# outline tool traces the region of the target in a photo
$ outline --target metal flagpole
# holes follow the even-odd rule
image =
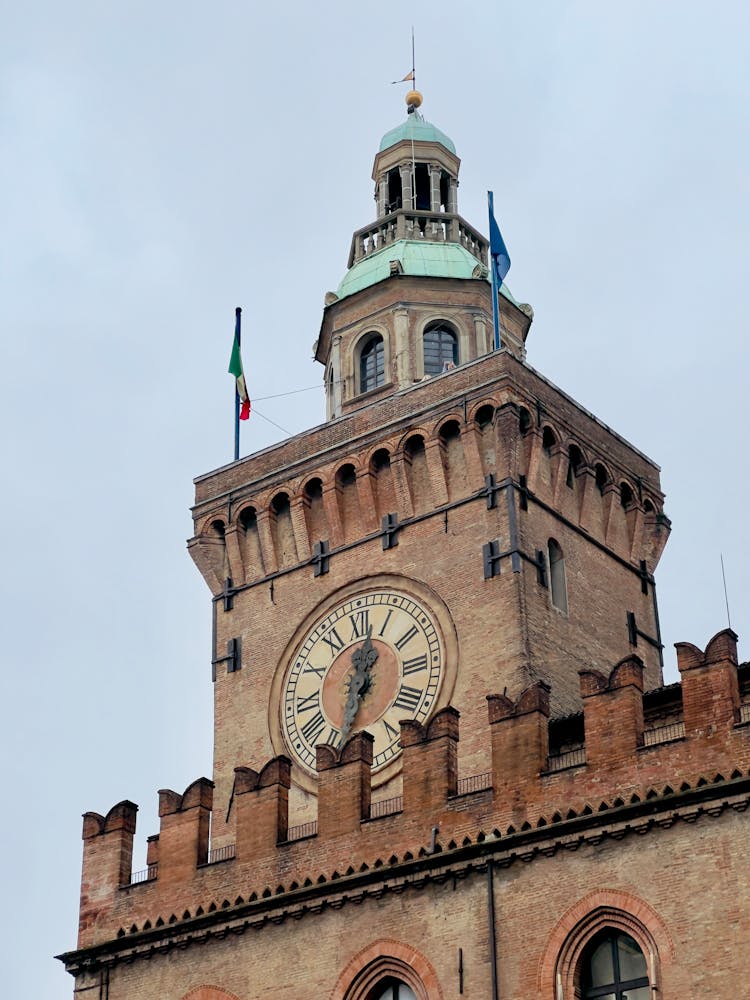
[[[499,309],[499,303],[498,299],[499,289],[497,283],[497,264],[492,252],[492,246],[490,249],[490,259],[492,278],[493,312],[494,342],[494,349],[499,350],[501,345],[500,338]],[[494,201],[493,192],[489,191],[487,192],[488,199],[489,225],[491,233],[494,219]]]
[[[235,412],[234,435],[234,461],[239,461],[240,435],[240,397],[237,388],[237,383],[235,378]],[[239,352],[241,345],[241,307],[236,307],[235,312],[236,317],[235,332],[235,338]]]

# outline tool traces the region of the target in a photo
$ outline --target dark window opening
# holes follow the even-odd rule
[[[644,511],[647,513],[655,513],[655,508],[652,502],[648,498],[644,502]]]
[[[373,454],[371,461],[371,471],[377,473],[389,468],[390,468],[390,455],[386,449],[380,449]]]
[[[400,170],[397,167],[389,171],[387,179],[387,196],[386,213],[393,212],[401,208],[403,204],[402,193],[402,183]]]
[[[478,409],[475,419],[477,426],[481,432],[490,427],[493,421],[494,415],[494,407],[489,404],[485,404]]]
[[[225,534],[225,527],[224,523],[220,520],[216,520],[211,523],[210,528],[213,533],[220,538],[224,538]]]
[[[449,212],[449,200],[450,180],[449,175],[443,172],[440,178],[440,209],[445,212]]]
[[[603,495],[606,487],[610,481],[609,475],[605,467],[598,463],[595,467],[595,480],[599,493]]]
[[[458,422],[455,420],[449,420],[440,428],[439,435],[441,442],[445,444],[449,441],[460,439],[460,428]]]
[[[519,430],[521,435],[525,435],[530,429],[531,425],[531,416],[529,411],[524,407],[520,407],[519,412]]]
[[[632,505],[634,501],[634,496],[632,488],[625,482],[622,482],[620,486],[620,499],[622,507],[626,509]]]
[[[304,487],[304,493],[307,499],[311,501],[322,499],[322,483],[321,479],[316,477],[310,480]]]
[[[276,516],[290,512],[290,502],[288,494],[284,493],[278,493],[273,499],[271,503],[271,509]]]
[[[362,349],[360,356],[360,392],[365,392],[383,384],[385,380],[384,355],[384,349],[383,338],[378,334],[370,338]]]
[[[582,995],[585,1000],[600,998],[604,1000],[648,1000],[651,996],[646,959],[636,941],[624,933],[605,931],[594,938],[584,953],[581,979]]]
[[[458,339],[456,333],[446,325],[436,324],[425,331],[423,338],[424,368],[425,375],[436,375],[448,370],[458,364]]]
[[[568,466],[566,483],[569,488],[573,488],[574,484],[574,480],[581,470],[583,466],[583,457],[579,447],[575,444],[569,445],[568,456]]]
[[[408,439],[404,447],[404,453],[406,458],[412,462],[420,455],[424,455],[425,451],[424,439],[418,435],[414,435]]]
[[[545,427],[543,431],[542,443],[543,451],[547,456],[551,456],[552,449],[556,443],[556,438],[554,432],[549,427]]]
[[[247,507],[242,510],[239,517],[239,522],[244,531],[253,530],[257,525],[257,514],[255,508],[251,507]]]
[[[337,483],[342,487],[354,485],[356,481],[356,471],[354,465],[350,463],[341,467],[336,474]]]
[[[416,164],[415,169],[415,206],[417,210],[429,211],[431,208],[430,185],[430,180],[428,168],[426,164]]]

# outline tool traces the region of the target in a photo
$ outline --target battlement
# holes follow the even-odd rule
[[[182,795],[170,790],[159,791],[160,832],[149,839],[148,870],[130,876],[137,806],[120,801],[107,815],[84,814],[79,950],[125,939],[133,942],[172,924],[226,917],[238,908],[282,906],[307,892],[341,891],[341,880],[371,877],[382,867],[384,879],[399,864],[444,864],[451,853],[479,849],[503,855],[508,863],[598,838],[654,831],[679,821],[717,815],[748,787],[750,753],[750,684],[738,667],[735,635],[729,628],[717,634],[703,651],[685,642],[677,645],[681,683],[643,694],[643,664],[636,655],[620,660],[607,675],[590,669],[579,672],[583,718],[550,719],[550,687],[538,681],[513,700],[503,693],[486,695],[492,771],[487,775],[458,777],[459,712],[445,707],[425,727],[413,721],[402,722],[403,794],[382,803],[372,801],[372,736],[357,731],[342,748],[317,747],[318,821],[291,828],[289,810],[290,760],[280,755],[259,770],[237,766],[231,812],[236,841],[212,854],[209,841],[213,783],[204,777],[192,783]]]

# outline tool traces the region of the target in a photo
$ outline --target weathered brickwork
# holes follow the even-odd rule
[[[483,693],[492,687],[516,694],[537,678],[552,683],[555,715],[579,708],[577,670],[585,666],[606,667],[632,650],[627,615],[632,612],[641,635],[636,649],[646,665],[646,687],[658,687],[661,676],[652,574],[669,533],[656,466],[517,359],[504,354],[488,356],[334,422],[339,444],[328,425],[203,478],[197,482],[196,533],[190,549],[215,595],[217,657],[234,637],[242,640],[242,669],[229,672],[222,662],[216,668],[214,781],[219,812],[227,809],[237,760],[256,766],[285,748],[273,736],[274,688],[304,623],[346,586],[390,579],[423,584],[449,611],[448,630],[455,630],[460,667],[455,690],[444,693],[464,716],[461,763],[468,772],[487,770],[487,749],[482,735]],[[541,552],[546,562],[549,539],[555,539],[565,555],[567,611],[552,604],[550,583],[535,561]],[[498,541],[500,575],[484,579],[482,546]],[[384,551],[382,521],[389,513],[398,516],[398,546]],[[321,540],[329,543],[328,573],[315,577],[312,553]],[[291,798],[300,817],[315,804],[295,784]],[[377,794],[388,797],[399,792],[397,778]],[[232,580],[231,609],[224,611],[226,579]],[[342,485],[339,471],[351,466],[352,478]],[[319,482],[319,500],[306,486]],[[213,830],[221,843],[221,821]],[[281,515],[276,500],[286,498]]]
[[[160,791],[161,828],[148,881],[132,885],[122,863],[131,853],[136,807],[122,802],[105,817],[89,814],[84,819],[84,863],[79,950],[64,957],[83,985],[109,976],[109,997],[189,996],[191,990],[211,985],[242,998],[266,997],[280,990],[300,998],[334,994],[338,978],[362,949],[391,940],[383,955],[414,952],[436,984],[429,997],[457,994],[460,947],[465,991],[490,992],[488,863],[492,869],[500,995],[553,998],[555,978],[575,975],[575,937],[580,921],[610,920],[653,949],[656,981],[665,995],[728,995],[750,919],[739,902],[745,882],[746,807],[750,799],[750,736],[745,669],[738,671],[734,633],[723,631],[702,652],[687,644],[677,647],[682,684],[643,696],[643,664],[633,655],[607,673],[580,671],[585,739],[577,761],[559,771],[549,753],[549,690],[536,683],[514,700],[501,693],[489,696],[487,737],[493,763],[483,787],[465,793],[456,753],[460,722],[455,708],[440,711],[426,730],[415,723],[403,723],[403,799],[393,814],[370,820],[370,735],[356,733],[341,751],[320,747],[317,833],[287,843],[289,762],[276,758],[260,772],[239,768],[234,815],[234,858],[208,864],[207,816],[211,805],[211,783],[202,778],[183,794]],[[707,961],[714,919],[728,961]],[[704,891],[707,872],[713,881],[709,900]]]

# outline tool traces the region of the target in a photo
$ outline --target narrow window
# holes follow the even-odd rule
[[[427,165],[417,163],[415,169],[415,209],[423,211],[431,211],[430,182],[429,172]]]
[[[370,337],[362,348],[360,356],[360,392],[363,393],[383,384],[385,380],[384,347],[382,336],[375,334]]]
[[[595,477],[596,485],[600,494],[603,495],[606,487],[610,481],[609,475],[605,467],[601,464],[596,464],[595,469]]]
[[[546,456],[551,457],[553,447],[554,447],[557,442],[554,432],[549,427],[545,427],[543,431],[542,440],[542,445],[543,451]]]
[[[568,451],[568,464],[566,484],[571,490],[574,486],[575,478],[579,473],[583,465],[583,457],[579,447],[574,444],[570,444]]]
[[[435,375],[454,367],[458,362],[458,339],[456,333],[446,325],[438,323],[431,326],[425,331],[423,338],[424,368],[425,375]]]
[[[522,436],[527,434],[531,426],[531,416],[528,410],[524,407],[519,407],[519,431]]]
[[[586,1000],[597,998],[604,1000],[649,1000],[651,993],[645,956],[634,939],[623,933],[605,931],[595,937],[589,945],[583,957],[581,972],[582,997]]]
[[[390,170],[388,174],[388,195],[386,207],[386,212],[389,213],[396,211],[402,207],[402,184],[400,171],[397,167]]]
[[[627,510],[634,502],[634,496],[632,488],[625,482],[620,483],[620,498],[622,507]]]
[[[553,605],[560,610],[567,613],[568,609],[565,570],[565,563],[562,549],[554,539],[550,539],[548,543],[548,556],[550,579],[550,592]]]

